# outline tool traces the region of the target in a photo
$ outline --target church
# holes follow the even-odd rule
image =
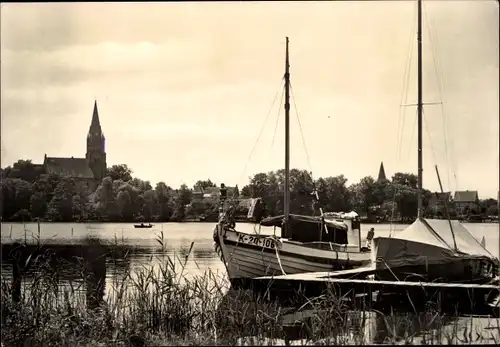
[[[43,167],[46,174],[57,174],[63,177],[68,177],[73,178],[75,182],[80,189],[85,189],[92,193],[95,190],[105,176],[107,171],[105,144],[105,138],[101,128],[98,111],[97,102],[95,101],[90,127],[87,136],[87,150],[85,158],[65,157],[50,157],[45,154],[44,158]]]

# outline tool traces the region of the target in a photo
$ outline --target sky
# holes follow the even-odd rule
[[[136,177],[153,182],[163,181],[174,188],[208,178],[219,184],[244,186],[251,174],[284,168],[284,113],[281,99],[286,35],[290,38],[290,61],[292,92],[291,127],[291,166],[312,171],[315,178],[344,174],[350,184],[367,175],[377,176],[381,160],[389,177],[396,172],[417,172],[416,106],[417,94],[416,1],[336,1],[330,2],[77,3],[1,4],[1,166],[5,167],[22,158],[41,164],[44,155],[84,157],[94,101],[97,100],[101,124],[105,135],[108,166],[126,163]],[[432,104],[424,106],[424,188],[439,190],[434,164],[438,166],[445,190],[478,190],[481,198],[496,197],[499,187],[499,19],[498,2],[493,0],[460,1],[428,0],[424,2],[423,60],[423,101]]]

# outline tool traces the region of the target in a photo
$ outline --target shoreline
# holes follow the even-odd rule
[[[15,221],[1,221],[0,224],[12,224],[16,225],[25,224],[38,224],[36,223],[45,224],[129,224],[133,225],[145,222],[135,222],[113,221],[71,221],[67,222],[55,221],[27,221],[23,222]],[[182,221],[164,221],[150,222],[153,224],[153,228],[156,224],[182,224],[186,223],[209,224],[216,224],[216,221],[188,220]],[[403,222],[399,221],[395,222],[389,222],[385,221],[383,222],[361,221],[361,225],[365,224],[374,225],[409,225],[413,222]],[[497,220],[491,221],[460,221],[461,223],[470,224],[497,224],[500,222]],[[253,222],[249,221],[236,221],[236,224],[258,224]],[[459,220],[457,219],[451,219],[454,220]]]

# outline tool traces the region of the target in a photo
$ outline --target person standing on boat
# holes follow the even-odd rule
[[[369,248],[370,248],[371,242],[374,237],[375,232],[374,231],[374,227],[370,228],[367,234],[366,239],[366,247]]]

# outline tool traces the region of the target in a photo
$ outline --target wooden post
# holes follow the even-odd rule
[[[367,295],[368,293],[368,299],[369,309],[371,309],[373,300],[372,289],[371,284],[368,284],[367,287],[368,291]]]
[[[85,271],[86,293],[87,308],[92,310],[98,307],[103,300],[105,288],[106,268],[105,260],[106,260],[107,251],[103,245],[98,244],[94,245],[88,245],[84,246],[84,257]]]
[[[20,302],[21,296],[21,285],[22,279],[21,268],[20,264],[22,259],[22,254],[21,245],[18,243],[14,243],[12,246],[12,259],[13,263],[12,268],[13,271],[12,276],[12,297],[14,302],[16,303]]]

